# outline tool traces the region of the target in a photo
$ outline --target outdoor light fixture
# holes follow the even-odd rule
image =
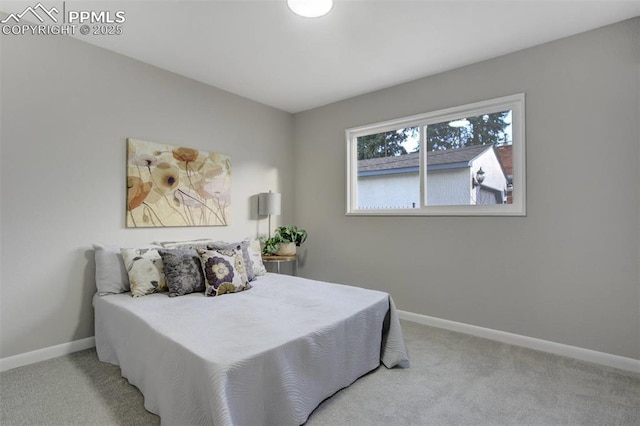
[[[265,216],[269,216],[269,238],[271,238],[271,220],[270,222],[271,215],[281,215],[281,193],[275,193],[271,192],[266,193],[262,193],[258,194],[258,215]]]
[[[481,166],[478,171],[475,176],[476,177],[472,177],[472,188],[474,188],[480,186],[483,182],[485,178],[485,173],[482,169]]]
[[[333,0],[287,0],[288,7],[296,14],[300,16],[312,18],[324,16],[332,9],[333,4]]]

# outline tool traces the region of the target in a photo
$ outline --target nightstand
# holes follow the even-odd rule
[[[262,261],[266,263],[276,263],[276,272],[280,274],[280,267],[281,263],[286,262],[293,262],[293,275],[296,276],[297,274],[298,260],[297,255],[280,256],[276,255],[262,255]]]

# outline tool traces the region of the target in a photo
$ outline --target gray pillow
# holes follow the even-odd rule
[[[205,286],[204,277],[200,261],[199,255],[195,249],[157,249],[160,255],[164,266],[164,271],[167,282],[170,297],[180,296],[196,292],[205,292]]]
[[[100,296],[111,294],[116,294],[126,292],[130,290],[130,284],[127,271],[119,247],[94,244],[94,250],[96,270],[96,275],[95,273],[97,291]]]
[[[216,240],[208,239],[198,239],[196,240],[174,241],[165,241],[157,243],[164,248],[171,249],[206,249],[208,244],[213,244]]]

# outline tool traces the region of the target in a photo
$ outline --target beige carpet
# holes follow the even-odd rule
[[[326,400],[316,409],[307,422],[309,426],[330,425],[640,425],[640,376],[617,370],[403,321],[403,327],[411,361],[411,368],[387,370],[383,366]],[[95,350],[91,349],[40,363],[0,373],[0,423],[5,426],[12,425],[158,425],[159,418],[145,410],[141,393],[120,376],[119,368],[97,360]]]

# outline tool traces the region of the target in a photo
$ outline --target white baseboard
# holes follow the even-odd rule
[[[29,352],[0,359],[0,372],[46,360],[79,351],[95,347],[95,338],[92,337],[82,339]]]
[[[405,311],[397,310],[400,319],[435,327],[480,337],[509,344],[572,358],[636,373],[640,373],[640,360],[610,354],[530,337],[462,323],[446,320]]]

